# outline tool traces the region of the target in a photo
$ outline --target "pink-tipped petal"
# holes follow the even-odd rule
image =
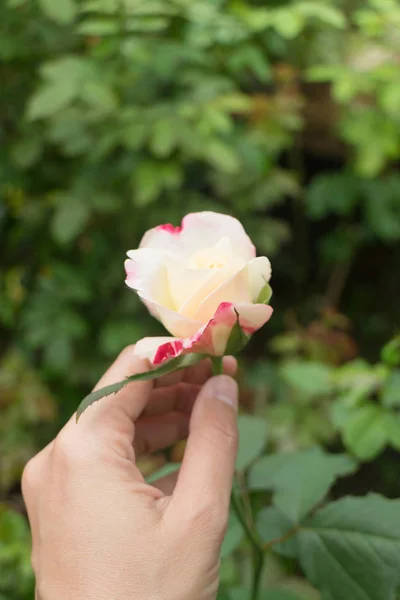
[[[248,335],[252,335],[269,321],[273,313],[273,309],[271,306],[262,304],[249,304],[236,304],[235,307],[239,315],[239,320],[242,330]]]
[[[154,355],[153,361],[155,365],[187,353],[196,353],[214,356],[222,356],[225,352],[230,336],[239,316],[239,323],[245,334],[249,337],[264,325],[272,317],[273,309],[269,306],[244,303],[235,304],[228,302],[223,302],[219,306],[212,319],[192,336],[180,339],[173,338],[160,345]]]
[[[228,238],[232,243],[235,255],[241,257],[247,261],[255,257],[256,253],[255,248],[240,222],[232,216],[206,211],[197,213],[192,213],[185,216],[180,227],[175,227],[169,224],[159,226],[148,231],[144,236],[140,244],[140,248],[156,248],[170,251],[177,255],[188,256],[207,246],[211,247],[215,245],[224,237]]]
[[[206,212],[193,213],[186,215],[182,222],[182,231],[180,236],[185,247],[192,251],[203,248],[206,240],[208,246],[213,246],[225,237],[231,241],[235,256],[241,257],[246,260],[250,260],[256,256],[256,251],[254,246],[242,225],[236,218],[228,215],[205,211]]]
[[[154,358],[159,348],[159,347],[176,340],[172,337],[148,337],[140,340],[135,344],[134,355],[144,358],[148,358],[154,364]]]
[[[182,228],[181,226],[173,226],[173,225],[168,223],[168,224],[159,225],[156,229],[159,231],[163,231],[173,235],[177,235],[181,232]]]

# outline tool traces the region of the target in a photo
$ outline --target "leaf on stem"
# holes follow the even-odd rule
[[[295,523],[305,517],[325,496],[337,478],[353,473],[357,468],[357,462],[344,454],[330,454],[323,452],[319,447],[308,450],[262,457],[252,468],[249,474],[249,486],[251,490],[274,490],[273,504],[285,515]]]
[[[328,505],[302,524],[297,536],[297,555],[308,578],[321,592],[323,600],[342,600],[349,598],[353,600],[384,600],[395,599],[400,580],[400,501],[387,499],[377,494],[370,494],[364,498],[348,497]]]
[[[247,415],[240,415],[238,419],[239,441],[239,446],[236,464],[236,468],[239,472],[245,469],[259,457],[267,442],[267,424],[264,418]]]
[[[95,402],[106,396],[117,393],[130,382],[138,381],[151,380],[191,366],[196,364],[205,358],[203,355],[197,354],[189,354],[173,359],[157,368],[146,372],[136,374],[128,377],[124,380],[102,388],[91,393],[83,399],[78,408],[76,415],[76,420],[78,421],[80,417],[87,408]]]

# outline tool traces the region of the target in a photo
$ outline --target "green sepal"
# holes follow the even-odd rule
[[[246,335],[240,325],[239,318],[239,314],[235,308],[236,318],[236,322],[232,329],[224,354],[227,355],[234,355],[241,351],[247,344],[250,338],[251,337]]]
[[[270,301],[273,294],[272,288],[266,281],[264,286],[260,292],[256,302],[256,304],[264,304],[268,305]]]
[[[117,393],[119,391],[129,383],[135,381],[140,381],[151,380],[194,365],[198,363],[206,357],[204,355],[191,353],[171,360],[159,367],[146,372],[136,374],[128,377],[124,380],[105,387],[95,391],[86,396],[80,404],[77,410],[76,417],[77,422],[85,410],[95,402],[106,396]]]

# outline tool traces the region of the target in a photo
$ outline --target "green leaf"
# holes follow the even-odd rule
[[[8,7],[12,8],[16,8],[22,6],[28,2],[28,0],[8,0],[7,5]]]
[[[62,25],[72,23],[76,15],[77,11],[75,0],[38,0],[39,5],[44,15],[50,19]]]
[[[308,188],[307,195],[307,207],[308,213],[312,219],[318,220],[327,217],[330,213],[346,216],[350,215],[355,209],[359,200],[360,194],[360,184],[359,179],[352,174],[348,173],[336,173],[327,175],[319,175],[314,178]]]
[[[24,169],[31,167],[39,158],[43,149],[43,140],[38,137],[30,137],[18,141],[12,148],[12,157],[13,161],[19,168]]]
[[[379,495],[371,494],[363,498],[345,498],[329,505],[305,522],[297,536],[298,557],[309,580],[321,590],[322,600],[394,600],[396,591],[400,581],[400,501],[387,499]]]
[[[134,199],[136,204],[139,206],[146,206],[156,200],[160,193],[163,187],[163,183],[157,163],[149,161],[145,161],[138,165],[133,174],[135,195]]]
[[[272,549],[282,555],[288,557],[296,557],[296,551],[295,538],[291,537],[282,543],[273,543],[273,542],[283,538],[294,529],[294,523],[283,514],[279,509],[274,506],[269,506],[258,512],[256,524],[258,533],[265,544],[272,544]]]
[[[364,209],[365,217],[371,230],[375,232],[378,237],[387,242],[394,242],[400,240],[400,205],[399,201],[400,189],[400,178],[397,174],[393,174],[386,177],[379,178],[373,181],[368,181],[368,184],[364,184],[363,191],[365,196]]]
[[[186,354],[188,355],[178,357],[169,361],[165,364],[150,371],[133,375],[128,377],[124,380],[114,384],[105,387],[95,391],[86,396],[80,404],[77,411],[76,416],[77,421],[86,409],[95,402],[106,396],[116,393],[131,382],[138,381],[151,380],[188,367],[196,364],[202,360],[204,356],[197,354]]]
[[[397,336],[387,344],[384,347],[381,352],[382,360],[389,365],[394,366],[400,365],[400,336]]]
[[[337,478],[353,473],[357,467],[356,462],[345,454],[331,455],[317,448],[291,453],[266,456],[260,459],[251,469],[249,475],[249,489],[254,490],[274,490],[273,503],[285,515],[295,523],[300,520],[318,504],[322,501]]]
[[[241,46],[234,52],[230,56],[227,63],[230,69],[236,74],[241,74],[241,72],[251,71],[259,81],[265,83],[272,80],[272,70],[265,52],[260,48],[254,45],[248,43],[244,46]]]
[[[382,405],[389,408],[394,407],[400,407],[400,369],[396,369],[391,373],[387,379],[383,388],[382,395]]]
[[[288,39],[294,39],[302,30],[305,24],[304,17],[298,12],[294,8],[290,7],[291,8],[281,8],[276,10],[273,16],[273,26],[282,37]]]
[[[398,451],[400,451],[400,418],[397,414],[393,414],[388,417],[387,422],[387,429],[388,443],[394,448]]]
[[[344,422],[341,429],[345,446],[356,456],[362,460],[370,460],[378,455],[385,447],[388,441],[387,428],[387,416],[385,411],[379,406],[371,403],[364,406],[355,408]]]
[[[306,71],[306,75],[307,81],[312,82],[327,82],[334,81],[343,76],[343,70],[342,65],[322,64],[323,65],[318,64],[316,65],[311,65]]]
[[[150,140],[150,148],[156,157],[164,158],[170,155],[174,149],[178,140],[179,130],[179,124],[170,117],[168,118],[164,118],[154,122],[152,134]]]
[[[180,463],[168,463],[147,477],[146,478],[146,483],[151,484],[162,478],[167,476],[176,472],[180,469]]]
[[[285,363],[280,370],[282,376],[285,381],[295,389],[305,396],[310,398],[321,395],[325,395],[332,391],[333,383],[332,379],[333,369],[327,365],[323,363],[314,362],[302,360],[292,360]]]
[[[387,377],[387,369],[384,365],[378,364],[374,366],[361,359],[356,359],[337,369],[333,374],[335,382],[340,390],[344,390],[339,396],[347,406],[355,406],[362,403],[381,388]]]
[[[85,20],[78,25],[76,29],[77,33],[86,36],[102,36],[115,35],[121,32],[121,25],[119,21],[115,19],[95,19],[94,18]]]
[[[256,303],[259,304],[264,304],[268,305],[272,296],[273,292],[271,287],[267,282],[264,287],[262,289],[257,299]]]
[[[59,242],[64,244],[72,241],[82,232],[90,216],[90,209],[81,198],[70,196],[66,194],[59,197],[58,201],[58,205],[51,224],[51,231],[54,238]]]
[[[118,110],[118,98],[111,87],[100,81],[87,81],[82,87],[80,91],[80,98],[88,104],[94,109],[98,110],[105,114],[114,112]]]
[[[213,139],[205,148],[205,157],[216,169],[229,174],[235,173],[239,168],[240,162],[238,156],[229,144],[221,141],[217,139]]]
[[[236,550],[241,543],[244,538],[244,531],[242,526],[238,520],[234,512],[231,510],[229,517],[227,532],[225,536],[221,551],[221,558],[224,558],[230,555],[235,550]]]
[[[27,107],[27,116],[30,120],[34,120],[51,116],[55,114],[69,105],[76,95],[76,89],[69,81],[59,82],[56,83],[43,85],[31,98]]]
[[[69,85],[73,87],[78,91],[83,84],[88,80],[98,77],[99,71],[95,64],[90,58],[83,55],[66,55],[62,54],[60,57],[48,62],[43,63],[40,68],[41,76],[46,80],[50,81],[55,84],[59,85],[65,82],[65,85]]]
[[[261,453],[267,442],[267,424],[265,419],[248,415],[240,415],[238,419],[239,441],[239,446],[236,464],[236,469],[240,471],[246,469]]]
[[[304,0],[297,3],[296,8],[301,14],[310,19],[312,18],[317,19],[328,25],[342,30],[346,25],[346,19],[343,12],[334,7],[324,3],[322,3],[318,0]]]

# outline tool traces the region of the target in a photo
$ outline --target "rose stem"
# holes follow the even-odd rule
[[[210,360],[212,360],[213,376],[223,374],[223,357],[214,357]]]

